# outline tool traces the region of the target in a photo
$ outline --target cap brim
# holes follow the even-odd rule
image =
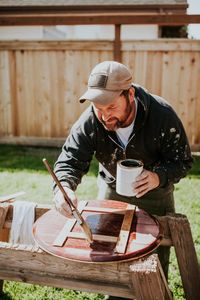
[[[113,91],[102,89],[89,88],[79,99],[80,102],[82,103],[86,101],[87,100],[97,103],[105,105],[109,104],[117,97],[121,94],[123,90]]]

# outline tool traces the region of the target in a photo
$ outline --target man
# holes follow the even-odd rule
[[[80,102],[91,101],[90,105],[73,126],[55,166],[55,171],[62,184],[65,188],[70,198],[76,202],[76,197],[74,192],[81,181],[82,176],[87,173],[93,154],[100,163],[99,175],[106,185],[106,192],[104,198],[128,202],[134,204],[152,214],[163,215],[174,211],[173,185],[186,175],[192,164],[192,159],[189,144],[182,123],[170,105],[161,97],[151,94],[143,88],[132,83],[132,77],[130,71],[124,65],[114,61],[106,61],[95,66],[90,75],[88,83],[88,89],[80,99]],[[126,158],[140,159],[144,165],[144,171],[138,177],[134,187],[137,194],[133,197],[126,197],[116,194],[116,169],[117,161]],[[69,208],[62,195],[55,186],[55,205],[62,214],[69,216]],[[159,255],[166,277],[168,273],[169,257],[169,247],[159,247]]]

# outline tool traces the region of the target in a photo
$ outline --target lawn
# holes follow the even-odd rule
[[[0,194],[1,196],[19,191],[24,191],[27,193],[19,199],[21,200],[32,201],[39,203],[48,204],[52,204],[52,181],[42,162],[43,157],[47,158],[51,165],[54,163],[61,149],[53,148],[42,148],[15,146],[0,145]],[[200,211],[200,204],[199,200],[200,190],[200,156],[194,155],[194,165],[190,173],[176,185],[175,189],[176,211],[187,215],[190,223],[198,257],[200,259],[200,233],[199,229],[200,221],[199,217]],[[21,283],[9,282],[4,282],[4,295],[0,298],[3,300],[9,299],[18,300],[61,300],[67,299],[94,300],[106,299],[105,296],[61,289]],[[78,199],[95,199],[97,192],[96,182],[97,166],[97,162],[93,159],[89,172],[83,179],[82,183],[78,188],[77,193]],[[179,274],[175,255],[172,248],[170,267],[169,283],[170,287],[173,291],[175,299],[185,299]]]

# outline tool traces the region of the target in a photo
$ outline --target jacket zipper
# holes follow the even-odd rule
[[[123,150],[123,159],[126,159],[126,149],[129,143],[135,135],[135,133],[134,133],[131,138],[128,142],[128,143],[125,147],[124,149],[120,144],[119,144],[110,136],[108,135],[111,140],[118,146]]]

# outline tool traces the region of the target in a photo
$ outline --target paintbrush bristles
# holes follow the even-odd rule
[[[86,236],[86,238],[90,244],[93,242],[93,239],[91,230],[86,222],[84,222],[84,224],[83,222],[81,226],[82,228],[82,229]]]

